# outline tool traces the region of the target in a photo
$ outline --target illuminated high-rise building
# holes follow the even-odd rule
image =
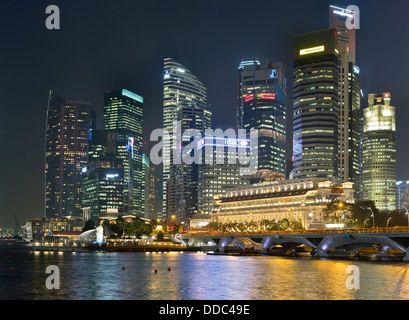
[[[238,86],[238,127],[246,130],[248,134],[253,130],[258,130],[258,166],[256,176],[259,180],[267,176],[277,176],[279,173],[285,180],[286,168],[286,112],[287,100],[286,77],[284,65],[281,63],[270,63],[267,59],[264,65],[257,60],[252,60],[248,61],[242,61],[239,67]]]
[[[338,138],[339,96],[338,92],[339,74],[339,58],[336,50],[338,33],[335,29],[328,29],[295,36],[294,40],[294,77],[293,100],[293,179],[324,178],[329,179],[338,178]]]
[[[199,137],[192,137],[188,130],[195,129],[203,136],[206,129],[210,129],[210,118],[206,118],[206,110],[202,108],[198,108],[194,106],[179,106],[177,113],[177,123],[176,130],[180,135],[178,138],[178,149],[181,159],[180,163],[173,161],[170,171],[170,179],[167,188],[167,212],[169,216],[175,216],[177,223],[186,222],[198,212],[198,183],[199,175],[198,171],[199,165],[195,160],[191,163],[187,163],[184,159],[184,154],[193,157],[198,152],[195,147],[191,151],[186,153],[189,147]]]
[[[364,117],[363,132],[363,149],[362,153],[363,163],[362,175],[363,195],[363,200],[370,200],[375,202],[376,207],[380,210],[396,210],[396,130],[395,107],[391,106],[391,93],[377,93],[368,95],[368,107],[364,109],[363,113]]]
[[[144,175],[142,163],[143,131],[143,97],[128,90],[124,89],[119,91],[105,93],[104,112],[104,129],[106,133],[106,137],[113,150],[107,150],[106,153],[114,153],[115,157],[123,161],[124,175],[124,213],[144,216]]]
[[[175,124],[179,121],[183,127],[181,132],[186,129],[197,129],[201,131],[211,127],[211,110],[207,100],[207,89],[199,79],[189,70],[179,63],[167,57],[164,61],[163,104],[163,126],[165,133],[170,134],[164,136],[162,158],[163,156],[163,211],[165,216],[169,214],[178,212],[180,221],[198,209],[185,202],[192,200],[186,198],[188,194],[182,196],[178,193],[174,194],[169,197],[169,192],[178,185],[189,185],[191,180],[186,176],[194,173],[189,172],[195,168],[188,168],[183,165],[174,166],[173,161],[173,152],[181,152],[182,145],[176,145],[176,133],[178,129]],[[180,177],[184,176],[185,182],[181,182],[182,180],[177,180],[176,176]],[[184,145],[189,141],[183,141]],[[178,188],[177,192],[181,192]]]
[[[404,210],[408,208],[409,192],[409,181],[398,181],[396,182],[397,194],[397,202],[396,209],[399,210]]]
[[[100,219],[113,217],[114,218],[124,213],[124,172],[121,159],[101,159],[100,160],[90,163],[82,169],[82,197],[81,201],[83,210],[87,210],[89,212],[89,216],[87,220],[91,220],[97,224]]]
[[[81,169],[88,164],[88,135],[92,125],[92,114],[91,105],[88,101],[74,100],[66,100],[57,95],[54,91],[49,91],[49,97],[47,115],[45,151],[45,214],[47,218],[62,218],[68,216],[79,216],[81,213]]]
[[[242,149],[248,158],[250,151],[250,140],[215,136],[203,138],[198,144],[198,150],[211,155],[211,161],[200,164],[198,168],[199,177],[198,180],[198,214],[204,214],[208,215],[212,214],[214,197],[220,195],[224,195],[229,189],[238,187],[249,184],[248,177],[241,175],[240,168],[244,167],[239,160],[239,150]]]
[[[339,111],[338,134],[338,178],[343,182],[353,182],[357,197],[359,193],[359,184],[360,166],[359,155],[360,141],[359,124],[361,105],[360,82],[360,70],[356,63],[356,28],[348,28],[347,23],[348,19],[359,19],[354,11],[333,6],[330,6],[329,27],[337,30],[336,52],[338,57],[339,65],[339,79],[338,83],[339,95]]]

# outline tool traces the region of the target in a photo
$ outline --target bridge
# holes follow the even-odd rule
[[[225,233],[212,232],[196,233],[195,234],[189,233],[181,235],[178,238],[188,247],[198,247],[202,249],[211,251],[215,249],[222,250],[233,243],[234,239],[240,237],[248,238],[262,245],[262,253],[268,253],[277,248],[281,248],[287,253],[294,253],[301,247],[310,249],[312,256],[320,258],[325,258],[357,255],[360,250],[369,247],[378,251],[376,257],[390,257],[392,252],[399,252],[403,257],[403,261],[409,262],[409,227],[394,228],[353,229],[331,230],[289,231],[265,232]]]

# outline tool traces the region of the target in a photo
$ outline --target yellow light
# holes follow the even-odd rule
[[[314,53],[321,52],[325,51],[325,46],[319,46],[317,47],[309,48],[300,50],[300,55],[306,55]]]

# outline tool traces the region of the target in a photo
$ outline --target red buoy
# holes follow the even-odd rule
[[[10,270],[13,271],[14,271],[14,267],[11,267]]]
[[[157,273],[157,270],[154,270],[155,273]]]
[[[171,271],[171,268],[167,268],[167,271]]]
[[[125,270],[125,267],[122,267],[122,270]]]

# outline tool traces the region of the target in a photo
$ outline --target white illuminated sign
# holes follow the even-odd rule
[[[347,13],[345,10],[339,11],[341,10],[334,10],[333,12],[338,15],[345,16],[351,18],[355,17],[354,16],[352,12],[352,15],[351,13]]]
[[[321,52],[325,51],[325,46],[319,46],[317,47],[316,47],[300,50],[300,55],[306,55],[314,53]]]

